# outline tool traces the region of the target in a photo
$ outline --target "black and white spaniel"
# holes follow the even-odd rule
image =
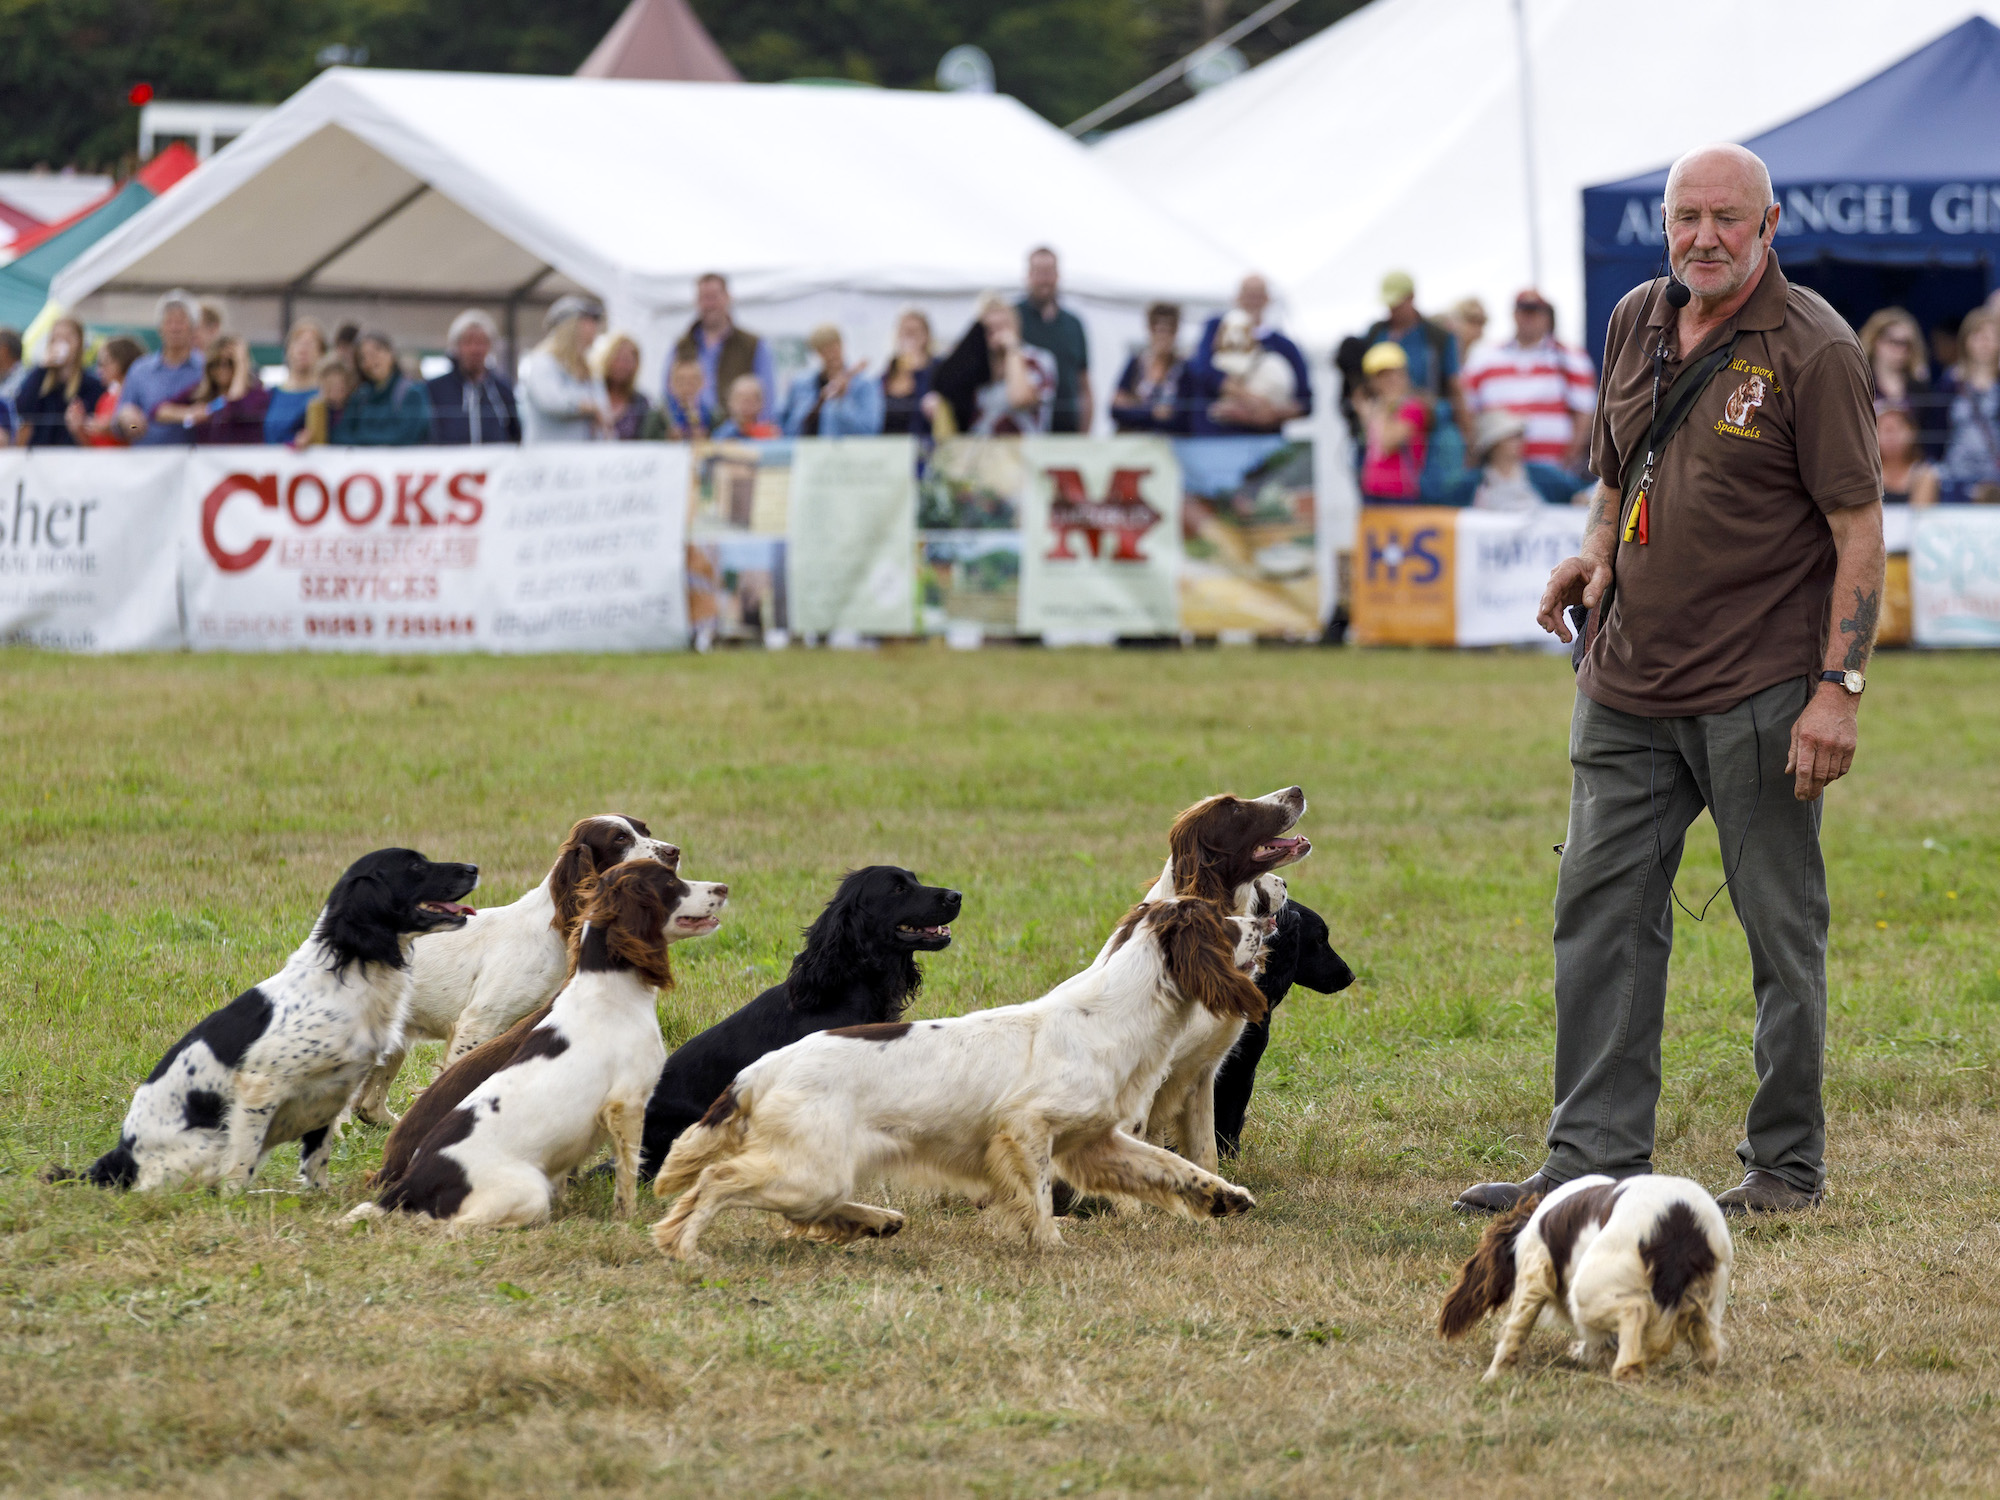
[[[793,958],[788,976],[715,1025],[688,1040],[668,1057],[647,1109],[641,1176],[652,1180],[676,1137],[699,1119],[740,1071],[758,1058],[816,1031],[897,1020],[923,983],[915,955],[947,949],[963,900],[958,890],[923,885],[912,871],[895,866],[868,866],[850,872],[807,931],[803,949]]]
[[[1037,1248],[1062,1244],[1051,1204],[1056,1173],[1080,1190],[1148,1201],[1188,1217],[1221,1217],[1253,1208],[1251,1194],[1120,1128],[1139,1114],[1192,1008],[1239,1016],[1262,1015],[1264,1002],[1253,981],[1270,921],[1227,917],[1210,901],[1142,903],[1121,924],[1111,956],[1034,1002],[939,1020],[847,1027],[818,1032],[744,1068],[696,1125],[678,1137],[655,1181],[655,1193],[679,1198],[652,1232],[662,1251],[685,1260],[697,1255],[700,1236],[717,1213],[732,1207],[776,1212],[798,1233],[835,1242],[897,1233],[902,1215],[854,1200],[860,1186],[886,1178],[960,1190],[996,1209]]]
[[[360,1205],[349,1217],[368,1218],[399,1210],[462,1226],[523,1226],[547,1218],[557,1186],[609,1139],[615,1152],[617,1213],[630,1214],[636,1204],[636,1180],[645,1107],[665,1055],[656,1009],[656,993],[670,983],[669,944],[716,931],[729,889],[725,885],[686,881],[656,861],[626,861],[583,887],[582,923],[573,942],[573,976],[505,1063],[436,1124],[411,1157],[408,1169],[371,1204]]]
[[[651,835],[646,823],[627,815],[607,814],[583,818],[572,827],[547,876],[535,888],[510,904],[479,910],[458,929],[428,936],[416,944],[413,956],[413,991],[404,1042],[372,1072],[354,1107],[357,1117],[372,1124],[393,1123],[396,1117],[387,1110],[387,1094],[412,1044],[428,1040],[447,1042],[446,1066],[548,1003],[562,985],[567,967],[567,943],[576,923],[580,884],[625,860],[643,859],[678,868],[680,849]]]
[[[1545,1308],[1565,1318],[1579,1335],[1571,1356],[1593,1369],[1610,1362],[1613,1379],[1636,1380],[1685,1338],[1703,1369],[1713,1372],[1726,1350],[1721,1330],[1733,1260],[1733,1245],[1720,1208],[1703,1186],[1680,1176],[1640,1175],[1619,1181],[1591,1174],[1529,1199],[1489,1225],[1472,1257],[1465,1263],[1440,1313],[1439,1332],[1445,1339],[1461,1338],[1493,1310],[1507,1306],[1505,1323],[1484,1380],[1491,1381],[1517,1362],[1524,1341]]]
[[[135,1094],[116,1147],[80,1175],[99,1185],[147,1190],[183,1183],[242,1190],[271,1151],[293,1139],[302,1142],[301,1182],[314,1189],[323,1186],[334,1124],[379,1056],[400,1046],[410,993],[410,951],[417,937],[462,926],[471,910],[457,903],[478,884],[475,865],[433,862],[411,849],[384,849],[360,858],[340,877],[307,938],[279,972],[205,1018],[171,1048]]]

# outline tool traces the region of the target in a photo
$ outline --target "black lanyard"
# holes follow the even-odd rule
[[[1663,327],[1653,355],[1653,392],[1646,453],[1635,488],[1626,488],[1627,514],[1621,539],[1644,545],[1649,541],[1650,521],[1649,497],[1657,457],[1688,416],[1712,377],[1731,360],[1742,331],[1735,332],[1725,344],[1683,371],[1666,392],[1666,410],[1661,412],[1661,392],[1666,356],[1667,331]]]

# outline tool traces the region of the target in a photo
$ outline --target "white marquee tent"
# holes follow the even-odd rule
[[[1322,350],[1381,315],[1376,291],[1385,270],[1411,271],[1424,310],[1437,313],[1468,293],[1485,299],[1499,337],[1510,335],[1506,307],[1532,274],[1516,0],[1376,0],[1252,71],[1167,112],[1108,136],[1095,150],[1119,180],[1213,236],[1268,273],[1289,304],[1294,335]],[[2000,20],[2000,0],[1685,0],[1671,8],[1634,0],[1518,0],[1525,7],[1534,173],[1533,229],[1539,237],[1542,288],[1558,307],[1564,337],[1582,341],[1582,187],[1642,173],[1707,140],[1746,138],[1837,96],[1975,13]]]
[[[564,290],[594,292],[645,348],[645,385],[656,389],[668,343],[689,321],[693,278],[712,269],[730,275],[741,324],[784,342],[827,320],[845,328],[851,358],[886,354],[896,309],[912,302],[928,309],[941,342],[956,338],[980,289],[1019,287],[1028,250],[1046,242],[1060,250],[1066,295],[1091,328],[1099,403],[1150,298],[1214,305],[1228,300],[1242,262],[1111,177],[1089,152],[1009,98],[851,88],[497,76],[332,68],[66,269],[50,290],[56,303],[142,297],[173,286],[230,296],[250,333],[274,332],[283,313],[380,306],[423,309],[434,346],[452,312],[468,304],[520,309],[523,344],[539,334],[541,307]]]

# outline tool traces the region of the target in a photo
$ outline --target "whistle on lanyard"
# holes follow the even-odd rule
[[[1623,540],[1644,545],[1649,542],[1649,505],[1648,500],[1652,477],[1652,461],[1649,453],[1634,500],[1627,517],[1623,533]]]

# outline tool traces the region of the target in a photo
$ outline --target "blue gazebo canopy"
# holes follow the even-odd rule
[[[1787,275],[1825,294],[1852,321],[1893,300],[1910,307],[1928,327],[1957,317],[1992,290],[2000,254],[2000,26],[1976,16],[1834,100],[1742,144],[1767,162],[1782,213],[1776,246]],[[1653,275],[1661,250],[1660,209],[1668,168],[1583,191],[1587,320],[1593,357],[1601,358],[1605,326],[1620,295]]]

